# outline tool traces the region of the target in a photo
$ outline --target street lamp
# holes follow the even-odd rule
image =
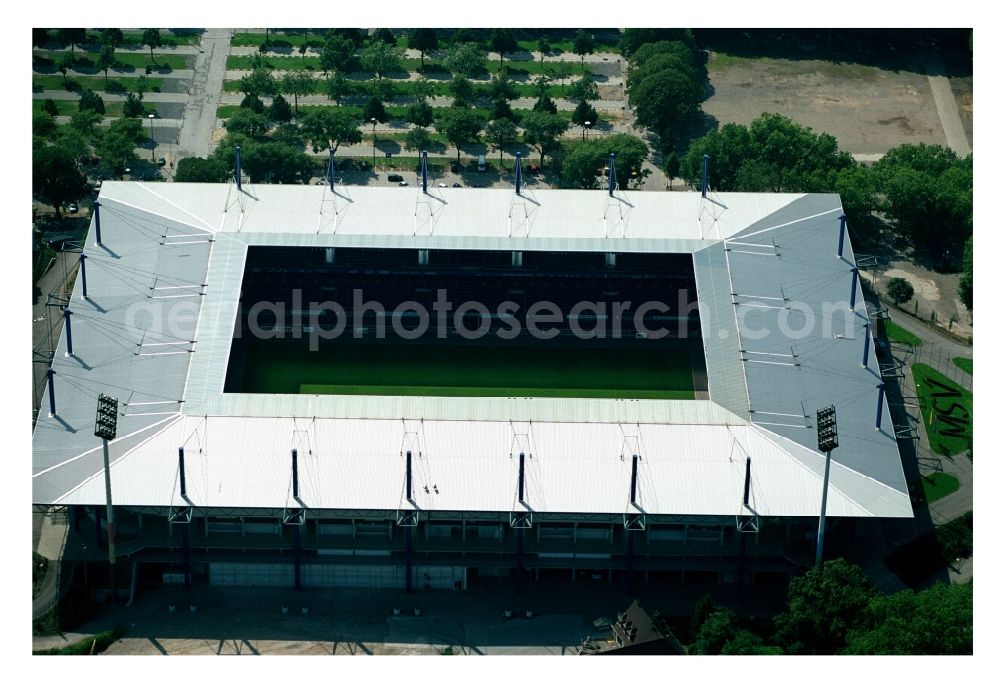
[[[117,429],[118,399],[101,393],[99,396],[94,435],[102,439],[106,498],[108,538],[108,549],[110,569],[111,597],[113,603],[116,599],[115,562],[116,562],[114,513],[112,501],[108,442],[116,437]]]
[[[583,139],[585,142],[587,139],[587,131],[590,127],[592,123],[589,120],[585,121],[584,120]]]
[[[373,140],[372,155],[372,167],[373,173],[375,170],[375,162],[376,144],[375,129],[377,120],[374,116],[370,120],[372,127],[372,136]]]
[[[822,565],[827,501],[832,450],[839,446],[839,441],[837,429],[836,411],[834,405],[816,411],[816,420],[818,449],[826,456],[821,505],[817,538],[816,559],[815,564],[818,569]]]
[[[152,145],[151,150],[151,158],[155,163],[155,140],[153,130],[153,120],[155,116],[153,113],[147,115],[150,122],[150,136]]]

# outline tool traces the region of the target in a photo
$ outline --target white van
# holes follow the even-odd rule
[[[478,155],[478,172],[485,172],[486,168],[486,161],[484,155]]]

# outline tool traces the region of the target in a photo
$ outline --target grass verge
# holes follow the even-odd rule
[[[891,342],[900,343],[915,347],[922,345],[922,340],[912,333],[890,320],[886,319],[884,325],[886,335]]]
[[[44,650],[33,651],[32,655],[94,655],[102,653],[115,642],[124,635],[123,629],[117,627],[111,630],[99,633],[91,637],[63,647]]]
[[[919,404],[928,440],[933,451],[949,456],[966,451],[972,447],[973,425],[973,407],[972,394],[949,378],[927,365],[918,363],[911,367]]]
[[[957,367],[971,375],[973,374],[973,361],[971,358],[955,357],[953,361]]]
[[[936,472],[928,476],[922,477],[921,482],[926,501],[930,503],[935,501],[958,490],[960,484],[957,478],[946,473],[940,472]]]

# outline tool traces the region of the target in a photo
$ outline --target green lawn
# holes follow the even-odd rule
[[[925,364],[917,364],[911,366],[921,412],[929,443],[934,451],[949,456],[971,449],[973,430],[973,409],[972,394],[947,377]]]
[[[39,88],[43,90],[71,90],[74,85],[80,90],[105,91],[108,86],[103,75],[95,76],[89,76],[69,77],[65,83],[62,75],[32,75],[33,88]],[[118,77],[110,74],[110,82],[119,84],[127,91],[134,92],[138,91],[139,77]],[[164,81],[155,77],[146,78],[148,90],[152,92],[160,92]]]
[[[884,324],[886,335],[890,341],[904,344],[915,347],[922,344],[922,340],[918,337],[890,320],[886,319]]]
[[[70,116],[77,112],[79,108],[77,100],[55,100],[59,115]],[[119,102],[107,102],[106,100],[104,117],[109,118],[122,117],[123,113],[123,103]],[[41,110],[44,99],[32,99],[32,111],[37,112]],[[155,104],[145,103],[144,108],[149,112],[155,112]]]
[[[508,60],[502,62],[511,76],[540,74],[545,73],[552,76],[561,75],[565,76],[582,74],[591,69],[586,65],[579,62],[561,62],[513,61]],[[265,56],[265,64],[277,71],[307,70],[318,72],[322,71],[320,58],[313,56],[291,55],[287,56]],[[230,55],[227,59],[226,67],[230,70],[250,70],[255,57],[248,55]],[[449,72],[442,61],[425,57],[424,66],[426,71]],[[404,58],[401,62],[403,70],[409,72],[419,72],[421,65],[420,59]],[[499,71],[501,64],[499,60],[486,60],[486,72],[491,74]],[[355,73],[354,75],[371,75],[364,73]]]
[[[928,504],[935,501],[958,490],[960,484],[957,478],[951,475],[941,472],[936,472],[921,479],[924,495]]]
[[[957,367],[971,375],[973,374],[973,362],[971,358],[955,357],[953,360]]]
[[[155,54],[155,65],[151,63],[149,53],[134,53],[117,51],[115,55],[115,65],[127,68],[144,70],[147,65],[152,65],[155,70],[163,68],[175,70],[189,68],[186,58],[182,55],[160,54]],[[99,53],[76,50],[74,67],[95,68]],[[35,52],[33,58],[33,66],[52,66],[55,52]]]
[[[251,341],[245,363],[253,366],[245,372],[242,392],[329,394],[385,394],[415,396],[478,396],[694,399],[690,358],[685,351],[655,347],[637,347],[631,342],[621,347],[581,347],[574,345],[438,345],[421,342],[360,344],[343,341],[321,343],[319,351],[309,353],[305,341]]]

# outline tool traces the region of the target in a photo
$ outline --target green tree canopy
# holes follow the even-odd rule
[[[372,41],[379,41],[391,46],[396,46],[397,42],[396,37],[390,29],[386,28],[377,28],[374,32],[371,38]]]
[[[595,44],[593,36],[589,30],[579,29],[576,33],[573,42],[573,52],[580,56],[582,65],[585,56],[594,52]]]
[[[939,584],[919,592],[907,589],[888,596],[878,596],[870,602],[857,628],[849,632],[844,654],[895,655],[973,654],[973,584]]]
[[[111,44],[103,44],[100,52],[96,60],[96,66],[99,70],[103,70],[105,74],[106,82],[108,84],[108,72],[111,67],[115,65],[115,47]]]
[[[328,78],[326,82],[326,95],[340,105],[345,98],[354,94],[357,89],[354,84],[349,80],[340,72],[336,72],[333,76]]]
[[[504,149],[517,141],[518,135],[518,130],[514,122],[506,118],[498,118],[489,123],[485,131],[485,137],[490,148],[500,153],[500,165],[503,166],[503,155]]]
[[[914,294],[914,288],[908,280],[901,278],[892,278],[887,285],[887,294],[893,301],[897,305],[901,305],[911,300]]]
[[[460,162],[460,155],[462,146],[471,144],[477,141],[483,128],[483,122],[481,116],[469,109],[454,106],[441,111],[439,119],[435,126],[448,140],[456,149],[457,153],[456,157]]]
[[[454,46],[450,49],[445,60],[446,67],[456,76],[472,77],[485,69],[486,63],[486,56],[482,49],[475,43],[463,43]]]
[[[174,182],[192,182],[221,183],[228,181],[228,167],[216,157],[203,158],[195,157],[186,157],[178,161],[174,178]]]
[[[370,97],[367,101],[362,113],[362,118],[364,123],[370,123],[373,118],[380,123],[384,123],[389,120],[389,116],[381,100],[375,97]]]
[[[356,46],[355,42],[342,36],[329,32],[324,42],[320,57],[321,68],[326,72],[344,73],[349,71],[353,65]]]
[[[507,69],[502,67],[491,79],[489,87],[489,96],[492,101],[502,100],[509,101],[518,98],[518,93],[513,82],[510,78]]]
[[[225,123],[225,128],[231,133],[239,133],[251,138],[260,138],[265,136],[269,129],[269,123],[267,117],[262,114],[256,113],[247,108],[238,108]]]
[[[247,109],[259,114],[264,114],[266,111],[266,107],[263,101],[256,94],[246,94],[241,101],[240,108]]]
[[[279,92],[279,85],[270,71],[266,68],[261,67],[259,68],[254,68],[240,79],[239,84],[238,91],[247,95],[264,96],[273,96]]]
[[[599,119],[596,109],[588,102],[584,100],[579,102],[572,114],[572,120],[573,124],[583,127],[596,125]]]
[[[293,95],[294,108],[296,115],[298,112],[298,97],[312,94],[316,89],[317,83],[312,74],[306,71],[290,71],[280,80],[280,92]]]
[[[43,111],[54,117],[59,116],[59,110],[57,105],[53,99],[47,98],[42,102],[42,111]]]
[[[120,46],[124,40],[124,34],[119,28],[106,28],[101,30],[101,41],[102,45],[109,45],[115,48]]]
[[[101,136],[97,144],[96,148],[101,160],[100,164],[103,169],[117,176],[123,175],[125,169],[135,158],[135,140],[125,131],[108,128]]]
[[[571,84],[566,98],[575,103],[587,102],[599,99],[600,97],[597,85],[592,75],[588,72],[582,76]]]
[[[548,91],[543,91],[538,97],[531,110],[536,113],[542,113],[554,115],[557,113],[557,108]]]
[[[795,578],[790,585],[786,609],[775,618],[775,640],[788,654],[835,654],[845,646],[848,631],[857,623],[876,594],[859,567],[836,558]]]
[[[92,138],[95,133],[95,127],[101,120],[101,115],[90,108],[82,108],[71,116],[70,122],[70,126],[75,129],[88,138]]]
[[[419,28],[411,30],[408,40],[408,44],[411,49],[415,49],[420,52],[421,64],[421,68],[423,68],[425,55],[439,48],[439,41],[436,31],[432,28]]]
[[[144,115],[144,109],[142,96],[129,92],[123,104],[123,116],[127,118],[136,118]]]
[[[62,218],[61,210],[64,205],[85,195],[88,189],[86,179],[77,167],[75,159],[62,147],[47,145],[32,153],[33,175],[33,194],[39,199],[55,208],[57,217]]]
[[[972,237],[969,237],[965,244],[963,256],[963,272],[959,280],[959,298],[966,308],[971,311],[973,307],[973,242]]]
[[[591,189],[599,185],[598,172],[608,165],[610,154],[615,152],[616,178],[620,187],[628,187],[630,180],[637,181],[642,175],[642,164],[648,156],[649,150],[645,143],[640,139],[628,134],[612,134],[581,143],[571,143],[562,158],[560,173],[563,185]]]
[[[404,147],[406,150],[419,152],[427,149],[431,143],[431,138],[429,133],[423,126],[418,126],[409,130],[406,134],[404,140]]]
[[[84,44],[87,38],[85,28],[61,28],[57,30],[56,37],[57,41],[64,45],[71,46],[71,52],[75,52],[75,46]]]
[[[522,127],[524,131],[523,137],[525,142],[535,148],[540,153],[540,166],[544,167],[544,160],[546,156],[551,154],[561,147],[560,138],[568,129],[570,123],[556,114],[532,111],[525,113],[522,117]]]
[[[271,105],[267,109],[266,113],[269,120],[273,123],[282,123],[291,121],[293,115],[292,108],[284,97],[280,94],[273,97]]]
[[[78,111],[89,110],[101,115],[105,114],[105,106],[102,98],[98,93],[88,90],[81,91],[81,94],[78,103]]]
[[[298,150],[282,143],[249,141],[242,147],[242,166],[252,181],[258,183],[301,184],[308,183],[313,175],[315,166],[310,158]]]
[[[159,29],[155,28],[148,28],[143,31],[142,40],[142,44],[147,45],[150,50],[150,61],[155,64],[154,49],[162,46],[163,44]]]
[[[695,47],[694,35],[690,29],[664,28],[633,28],[624,30],[619,40],[619,51],[628,60],[643,44],[663,41],[679,41],[691,48]]]
[[[676,153],[672,152],[667,156],[664,165],[664,172],[670,181],[672,181],[680,175],[680,161]]]
[[[416,102],[407,107],[407,122],[418,127],[427,127],[433,124],[433,108],[425,101],[423,102]]]
[[[385,77],[391,73],[401,71],[403,50],[381,41],[374,41],[362,50],[360,57],[362,68],[373,73],[380,79]]]
[[[56,123],[52,114],[42,110],[33,113],[32,120],[32,133],[40,137],[46,138],[54,134],[56,130]]]
[[[304,137],[310,142],[314,149],[325,149],[332,145],[335,151],[342,145],[353,145],[361,142],[363,137],[359,127],[357,118],[351,111],[336,107],[319,107],[310,109],[301,116],[301,127]]]
[[[50,29],[44,28],[32,28],[32,47],[41,47],[47,44],[50,40]]]
[[[55,57],[55,64],[57,71],[63,75],[63,82],[65,86],[67,81],[66,77],[67,71],[73,69],[75,62],[75,57],[72,52],[68,53],[64,52]]]
[[[692,118],[699,109],[699,105],[702,98],[702,84],[683,72],[671,69],[664,69],[647,75],[633,88],[629,90],[629,102],[634,111],[637,123],[641,126],[656,131],[664,147],[672,147],[674,134],[678,128]]]
[[[456,75],[452,79],[448,85],[453,97],[453,106],[458,107],[467,108],[471,107],[475,93],[472,83],[466,76]]]
[[[508,54],[518,50],[518,43],[513,30],[509,28],[494,28],[491,34],[489,45],[491,50],[498,53],[500,57],[501,66],[504,54]]]

